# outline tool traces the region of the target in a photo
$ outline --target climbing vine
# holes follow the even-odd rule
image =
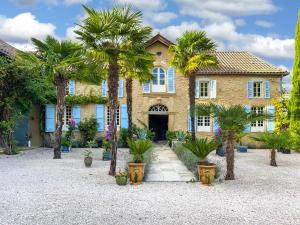
[[[282,97],[277,99],[272,99],[272,103],[274,104],[276,112],[275,115],[275,132],[280,133],[278,132],[285,131],[289,128],[289,112],[288,107],[289,99],[286,98],[286,97]]]
[[[93,94],[88,94],[90,95],[82,95],[66,96],[65,100],[66,104],[67,105],[71,106],[72,105],[93,104],[106,104],[107,102],[107,98],[105,97],[100,97]]]

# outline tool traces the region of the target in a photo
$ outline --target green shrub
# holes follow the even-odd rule
[[[169,146],[173,143],[172,142],[176,137],[175,131],[167,131],[166,134],[166,138],[168,142]]]
[[[178,145],[174,150],[178,157],[185,165],[188,169],[189,170],[196,176],[194,177],[198,177],[197,166],[199,161],[198,157],[194,155],[191,151],[189,151],[184,147],[182,145]]]
[[[97,121],[95,117],[91,117],[91,118],[86,119],[83,121],[79,123],[78,128],[81,134],[82,140],[85,147],[87,146],[87,142],[92,141],[94,140],[97,132]]]
[[[66,137],[62,137],[61,140],[61,145],[64,146],[71,146],[71,141]]]
[[[127,140],[128,138],[128,129],[124,128],[123,127],[120,131],[120,134],[118,146],[121,148],[128,148]]]
[[[199,139],[194,140],[196,141],[188,141],[188,142],[183,144],[184,147],[189,150],[201,160],[204,160],[210,152],[211,152],[216,149],[217,146],[216,145],[213,141],[209,140],[206,138],[201,139],[201,138]]]
[[[132,154],[133,154],[133,162],[138,163],[144,162],[144,155],[152,146],[151,141],[149,140],[132,140],[128,139],[128,145],[130,149]]]

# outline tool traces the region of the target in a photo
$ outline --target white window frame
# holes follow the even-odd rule
[[[264,132],[265,130],[265,122],[264,120],[261,120],[253,122],[251,124],[251,132]],[[264,113],[265,109],[263,106],[252,106],[251,108],[251,112],[255,111],[257,113]],[[260,109],[262,110],[259,110]]]
[[[202,80],[200,80],[199,85],[199,98],[205,99],[210,97],[210,81]],[[202,83],[203,85],[206,84],[206,93],[207,91],[206,95],[202,95],[202,87]],[[203,87],[204,91],[205,89],[205,87]]]
[[[210,116],[197,116],[197,131],[202,132],[211,132],[211,120]],[[208,125],[207,123],[208,120]]]
[[[63,131],[67,131],[69,127],[68,122],[71,118],[72,120],[72,107],[70,106],[65,106],[64,108],[63,123],[62,129]],[[67,112],[68,110],[70,114],[69,117],[68,119]]]
[[[121,124],[121,115],[120,106],[118,106],[117,113],[117,130],[120,130]],[[105,122],[106,126],[106,130],[107,130],[109,125],[110,119],[109,105],[108,107],[107,105],[105,114],[106,116],[106,124]]]
[[[253,83],[253,98],[263,98],[264,96],[264,82],[259,80],[254,80]],[[260,90],[259,95],[261,96],[257,96],[258,93],[256,89],[258,88],[256,87],[255,89],[256,84],[259,84],[260,85],[259,90]]]
[[[156,92],[158,93],[165,92],[167,91],[166,78],[166,72],[164,68],[160,67],[156,67],[153,69],[153,74],[156,78],[155,80],[154,78],[151,83],[152,85],[151,90],[152,88],[152,92]],[[154,82],[156,80],[157,82],[157,84],[154,84]],[[161,76],[161,75],[163,74],[163,80]],[[156,69],[157,71],[157,73],[154,72]],[[163,84],[160,83],[163,81]]]

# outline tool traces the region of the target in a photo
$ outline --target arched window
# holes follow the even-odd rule
[[[168,109],[165,105],[159,104],[158,104],[151,106],[149,109],[149,114],[168,114]]]
[[[162,68],[158,67],[154,69],[153,72],[154,77],[153,81],[153,85],[165,85],[165,72]]]

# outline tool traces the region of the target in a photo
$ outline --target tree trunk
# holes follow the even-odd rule
[[[128,122],[128,136],[131,140],[133,135],[132,124],[132,82],[133,82],[132,78],[126,78],[126,93],[127,99],[126,97],[127,106]]]
[[[190,108],[190,112],[194,111],[195,103],[195,75],[193,72],[188,75],[189,79],[189,98]],[[195,113],[191,113],[190,115],[191,125],[191,129],[192,139],[194,142],[196,138],[195,131]]]
[[[226,148],[226,155],[227,171],[226,175],[225,180],[233,180],[235,179],[234,174],[234,137],[234,132],[232,131],[228,131],[227,135]]]
[[[109,62],[108,77],[109,100],[109,106],[111,119],[110,123],[111,123],[113,128],[112,131],[112,159],[111,161],[109,175],[114,176],[116,172],[117,149],[117,125],[116,120],[118,104],[118,71],[119,69],[117,59],[117,55],[115,55],[115,57]]]
[[[55,84],[57,88],[57,117],[56,115],[57,121],[55,134],[54,153],[54,159],[60,159],[61,157],[61,139],[62,133],[63,119],[65,104],[65,90],[67,82],[67,81],[63,76],[58,74],[57,76],[56,74]]]
[[[271,151],[271,158],[270,165],[276,167],[277,167],[276,158],[276,151],[277,150],[273,149]]]

